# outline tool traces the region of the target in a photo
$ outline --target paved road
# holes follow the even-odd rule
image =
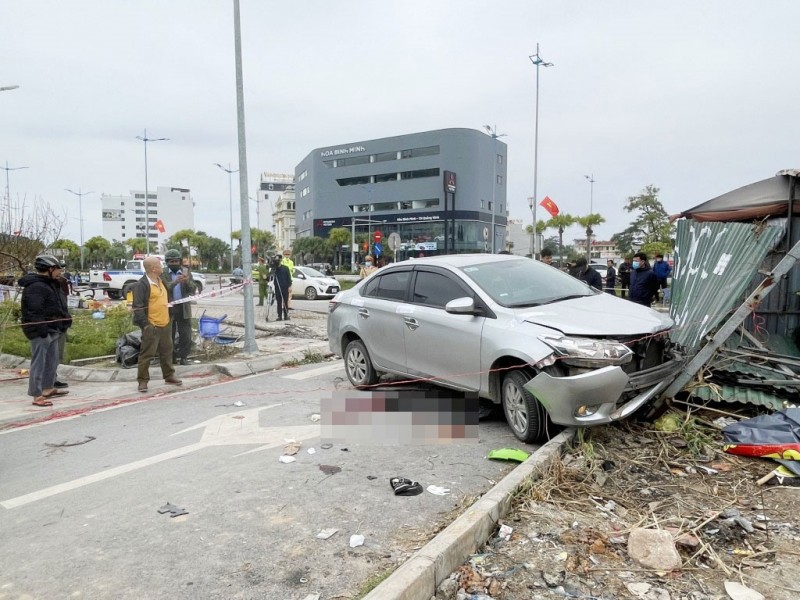
[[[479,442],[385,447],[358,442],[338,443],[323,450],[318,427],[311,416],[320,413],[320,400],[345,387],[340,361],[278,371],[0,434],[0,538],[0,598],[276,598],[294,600],[319,592],[322,599],[355,593],[360,582],[405,558],[428,539],[454,509],[466,506],[505,474],[510,466],[485,459],[489,449],[518,445],[503,421],[481,422]],[[449,495],[394,496],[387,480],[396,475],[452,489]],[[303,442],[295,463],[283,464],[277,459],[289,437]],[[157,511],[168,502],[189,512],[173,518]],[[364,546],[349,548],[349,537],[357,533],[365,536]],[[328,540],[317,539],[318,532],[331,527],[340,530]],[[331,476],[320,470],[321,464],[342,469]]]

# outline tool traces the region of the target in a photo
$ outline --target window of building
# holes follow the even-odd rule
[[[138,198],[144,199],[144,193],[140,194],[136,193],[138,194],[134,194],[134,197],[138,199],[140,199]]]
[[[309,171],[305,170],[299,175],[298,180],[298,181],[302,181],[303,180],[307,177]],[[327,162],[329,161],[324,161]]]
[[[502,185],[503,183],[503,176],[501,175],[497,175],[497,183],[498,185]]]
[[[412,299],[413,303],[442,308],[449,302],[454,299],[471,295],[454,280],[441,274],[424,271],[418,271],[416,277]]]
[[[144,207],[144,202],[137,202],[136,201],[135,206],[140,207]]]
[[[424,156],[437,155],[440,153],[440,146],[436,145],[437,146],[432,146],[419,148],[409,149],[401,151],[401,158],[405,159],[408,158],[412,158]]]
[[[373,162],[380,162],[396,160],[399,154],[397,151],[380,153],[373,155],[374,159]]]
[[[148,192],[148,199],[157,199],[157,194],[149,194]]]
[[[360,176],[358,177],[354,177],[338,179],[335,181],[341,186],[360,185],[370,184],[370,176]]]
[[[424,169],[412,171],[406,171],[401,173],[401,179],[405,180],[412,179],[432,177],[437,177],[441,174],[439,168],[433,168],[429,169]]]
[[[301,197],[304,197],[310,193],[310,187],[305,187],[301,192]]]
[[[395,172],[396,173],[387,173],[375,175],[374,178],[375,183],[380,183],[384,182],[397,181],[399,175]]]
[[[503,156],[498,154],[497,157],[497,164],[503,164]]]
[[[488,205],[489,211],[493,211],[494,209],[494,203],[493,201],[489,201]]]

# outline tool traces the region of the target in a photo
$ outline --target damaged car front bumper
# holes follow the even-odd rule
[[[674,359],[659,366],[630,375],[619,366],[610,366],[570,376],[558,377],[541,371],[523,386],[545,407],[553,422],[560,425],[583,427],[599,425],[627,418],[645,404],[663,392],[681,370],[683,360]]]

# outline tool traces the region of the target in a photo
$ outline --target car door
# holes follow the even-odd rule
[[[385,370],[400,373],[406,373],[406,364],[404,342],[404,334],[405,328],[403,318],[412,272],[410,268],[386,270],[373,275],[364,287],[361,300],[364,305],[355,307],[358,312],[357,323],[359,333],[377,370]]]
[[[481,337],[485,317],[481,316],[449,314],[445,310],[445,305],[455,298],[470,297],[479,300],[467,284],[445,269],[427,268],[416,268],[410,299],[406,312],[403,316],[406,362],[409,374],[422,377],[437,377],[461,389],[476,390],[480,389],[481,369],[480,359]]]

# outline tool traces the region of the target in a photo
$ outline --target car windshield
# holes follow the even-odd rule
[[[557,269],[534,260],[522,259],[487,262],[463,267],[462,272],[495,301],[505,307],[522,307],[537,306],[572,298],[590,296],[598,293],[581,281]]]
[[[308,267],[303,267],[299,269],[303,274],[309,277],[325,277],[325,275],[315,269]]]

